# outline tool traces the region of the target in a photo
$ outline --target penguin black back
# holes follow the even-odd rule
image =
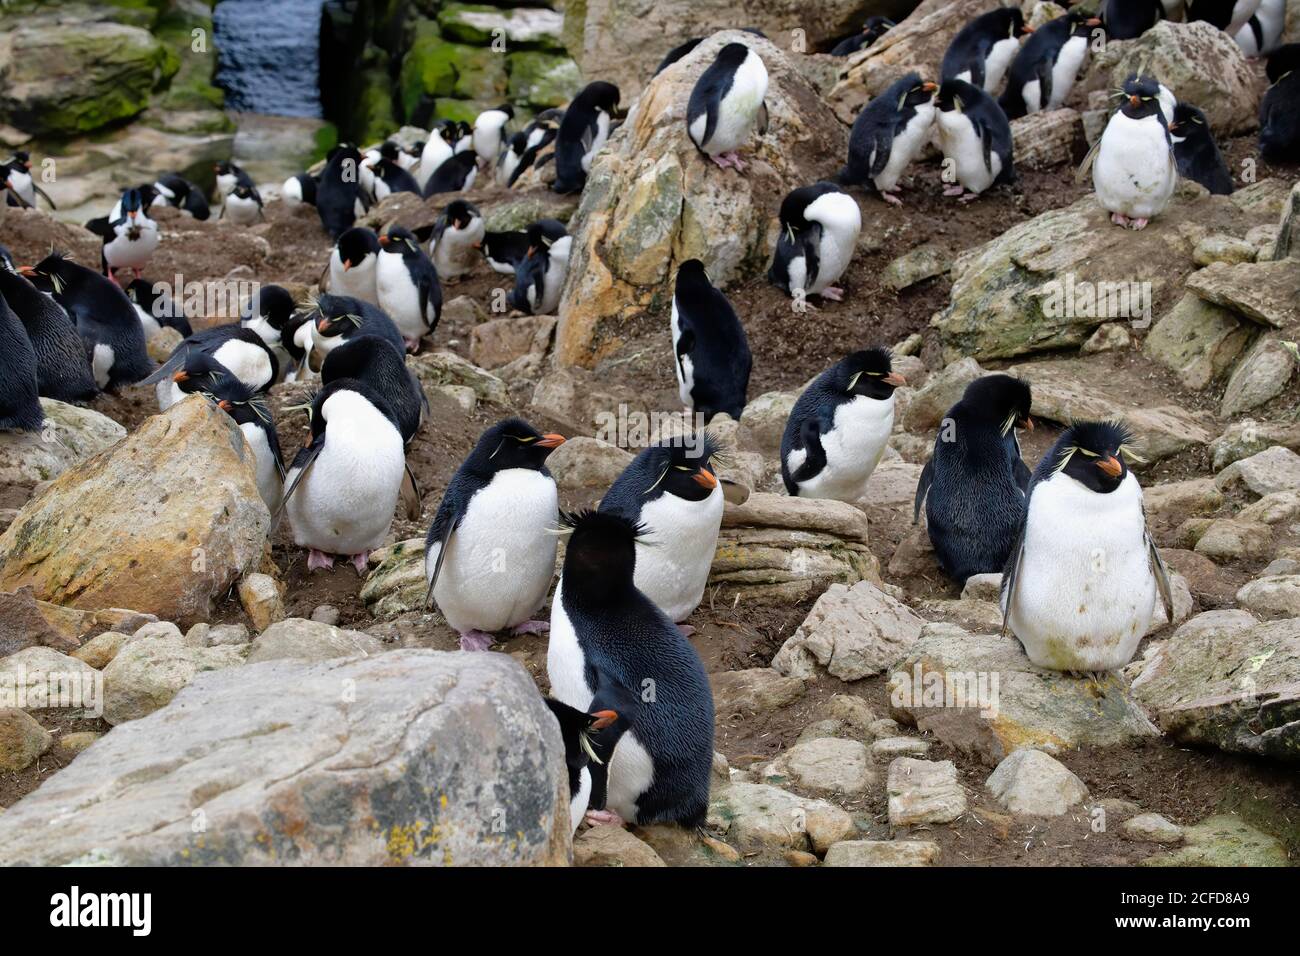
[[[1038,85],[1040,109],[1046,109],[1053,95],[1054,69],[1067,43],[1074,37],[1080,37],[1088,44],[1091,31],[1099,27],[1101,21],[1082,12],[1074,10],[1037,28],[1019,50],[1009,69],[1006,89],[997,102],[1009,120],[1022,117],[1029,111],[1024,99],[1025,86],[1036,81]]]
[[[44,423],[44,413],[39,401],[38,384],[37,357],[23,325],[2,296],[0,296],[0,353],[4,358],[0,365],[0,430],[39,431]]]
[[[360,151],[352,144],[344,143],[336,146],[329,152],[327,164],[317,185],[316,206],[323,226],[334,241],[354,224],[356,214],[356,205],[360,197],[359,170],[362,157]]]
[[[603,115],[606,130],[620,99],[620,90],[611,83],[597,81],[587,85],[570,103],[560,124],[556,139],[556,180],[552,187],[554,191],[562,193],[580,192],[586,183],[587,170],[583,168],[583,160],[591,151],[598,138]]]
[[[1200,184],[1214,194],[1227,195],[1234,191],[1233,180],[1207,121],[1201,110],[1189,104],[1179,102],[1175,107],[1173,123],[1169,127],[1179,174]]]
[[[1269,162],[1294,162],[1300,160],[1300,68],[1300,44],[1292,43],[1279,47],[1268,57],[1267,75],[1271,85],[1266,91],[1261,104],[1259,143],[1262,157]]]
[[[970,83],[981,88],[986,87],[986,65],[990,52],[998,42],[1017,39],[1024,30],[1024,15],[1018,7],[1000,7],[977,16],[958,31],[945,52],[941,65],[941,79],[945,81],[956,78],[963,73],[968,74]]]
[[[899,79],[870,101],[855,119],[851,131],[847,163],[838,175],[839,181],[846,185],[874,186],[873,179],[883,171],[890,158],[894,140],[917,115],[917,108],[931,101],[937,89],[936,84],[924,82],[919,73],[912,72]]]
[[[423,392],[405,364],[404,353],[398,351],[389,341],[376,336],[363,334],[331,350],[323,362],[320,373],[323,385],[338,379],[353,379],[365,382],[388,403],[396,418],[404,443],[409,443],[418,429],[424,404]]]
[[[472,183],[471,177],[475,176],[477,164],[477,154],[472,150],[466,150],[452,156],[443,162],[429,179],[422,194],[426,197],[449,192],[457,192],[467,189]]]
[[[706,423],[723,411],[738,421],[746,403],[748,382],[752,368],[752,356],[745,331],[727,297],[712,284],[701,261],[693,258],[683,263],[677,273],[673,303],[675,326],[675,358],[683,391],[686,387],[684,362],[689,361],[691,385],[689,393],[693,410],[704,416]]]
[[[1117,40],[1134,39],[1155,25],[1163,16],[1163,8],[1161,0],[1105,0],[1102,16],[1108,38]]]
[[[98,392],[83,341],[65,311],[51,297],[44,294],[23,276],[0,266],[0,293],[22,324],[35,355],[39,395],[70,403],[90,401]]]

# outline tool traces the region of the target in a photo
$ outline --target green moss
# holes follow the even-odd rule
[[[495,104],[489,102],[439,98],[435,101],[434,116],[438,118],[461,122],[473,123],[480,113]]]
[[[504,37],[510,49],[529,48],[563,51],[564,46],[559,35],[541,32],[537,28],[535,8],[528,10],[505,9],[482,4],[448,3],[436,15],[444,36],[452,40],[485,47],[493,42],[495,33]]]
[[[568,102],[582,87],[582,76],[577,64],[567,56],[535,51],[518,51],[506,56],[509,77],[508,96],[510,102],[536,108],[558,107]]]
[[[417,24],[415,41],[403,60],[398,85],[403,116],[410,117],[424,98],[497,101],[505,95],[508,85],[506,57],[487,49],[448,42],[440,36],[437,25],[429,21],[422,21]]]
[[[314,133],[314,146],[311,161],[306,165],[310,166],[324,159],[326,155],[339,141],[338,128],[332,123],[325,123]]]

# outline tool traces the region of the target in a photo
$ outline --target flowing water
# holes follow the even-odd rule
[[[322,0],[220,0],[214,11],[215,42],[218,50],[217,82],[226,92],[226,107],[232,111],[302,117],[321,117],[318,54]]]

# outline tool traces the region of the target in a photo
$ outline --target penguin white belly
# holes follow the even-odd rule
[[[571,795],[570,804],[570,811],[571,827],[574,832],[583,820],[589,805],[592,781],[589,767],[584,766],[579,772],[579,785],[577,793]]]
[[[679,397],[684,406],[689,409],[693,409],[694,369],[690,354],[681,356],[674,364],[679,387]],[[675,298],[674,298],[671,314],[671,325],[673,348],[673,355],[677,357],[677,345],[681,335],[679,314]]]
[[[404,454],[400,435],[388,420],[377,412],[363,420],[327,426],[325,445],[286,506],[296,545],[333,554],[353,555],[381,546],[390,528],[404,471]],[[292,469],[286,480],[291,484],[299,469]]]
[[[213,352],[213,358],[253,391],[259,391],[271,382],[272,370],[270,358],[266,350],[253,344],[236,339],[225,342]]]
[[[230,195],[233,191],[238,183],[238,177],[232,173],[220,174],[216,176],[216,183],[219,195],[224,198]]]
[[[818,248],[819,267],[817,277],[808,292],[812,294],[818,294],[835,283],[843,274],[851,260],[861,227],[861,217],[859,208],[854,198],[842,193],[829,193],[818,198],[805,209],[805,217],[811,221],[818,221],[824,226]]]
[[[95,343],[92,352],[92,372],[95,380],[100,389],[105,388],[110,380],[111,370],[115,361],[115,354],[113,348],[105,343]]]
[[[786,267],[787,285],[792,295],[799,290],[807,293],[807,261],[805,256],[801,254],[791,258]]]
[[[533,469],[505,469],[471,498],[460,525],[453,533],[433,596],[449,625],[459,631],[477,630],[494,632],[523,623],[542,605],[554,573],[557,544],[558,499],[555,481]],[[426,559],[426,583],[432,575],[441,545],[435,542]]]
[[[160,241],[156,228],[140,227],[135,238],[131,238],[123,226],[116,237],[104,246],[104,258],[112,269],[132,269],[143,268],[149,261]]]
[[[497,273],[511,276],[515,275],[516,270],[514,264],[503,261],[499,261],[488,256],[486,260],[492,270]]]
[[[471,271],[475,260],[475,250],[472,243],[482,238],[482,228],[480,224],[477,237],[466,231],[456,230],[455,234],[450,228],[432,247],[431,258],[440,279],[459,277]]]
[[[252,423],[244,423],[239,426],[254,454],[256,481],[259,493],[269,510],[273,511],[278,506],[282,490],[279,474],[266,432]]]
[[[636,546],[634,585],[674,621],[684,621],[695,609],[702,599],[715,553],[724,504],[722,489],[719,485],[703,501],[688,501],[667,492],[643,505],[640,519],[647,530]]]
[[[520,157],[512,149],[506,151],[497,167],[496,181],[498,185],[505,186],[509,183],[520,161]]]
[[[719,102],[717,119],[712,137],[703,147],[711,155],[731,152],[746,144],[754,128],[758,113],[766,94],[768,82],[767,72],[760,58],[751,51],[735,72],[731,87]]]
[[[888,399],[880,400],[859,396],[837,407],[832,428],[821,436],[826,461],[819,474],[799,485],[800,497],[835,499],[852,503],[865,496],[867,482],[883,453],[893,426],[895,398],[892,394]],[[793,452],[787,462],[792,472],[797,468]]]
[[[639,814],[637,800],[653,785],[655,768],[652,757],[636,736],[635,730],[629,728],[619,740],[609,763],[606,807],[616,812],[627,822],[637,822]]]
[[[379,305],[376,286],[376,278],[378,259],[378,254],[367,254],[361,263],[352,266],[345,270],[336,250],[331,254],[329,290],[332,294],[354,297],[375,305]]]
[[[176,383],[169,379],[165,379],[155,384],[155,393],[160,411],[164,412],[177,403],[185,398],[185,394]]]
[[[549,251],[549,263],[543,279],[543,297],[541,302],[533,304],[534,314],[554,314],[559,302],[567,274],[571,237],[565,236],[553,243]]]
[[[1052,93],[1046,109],[1055,109],[1060,108],[1070,94],[1087,58],[1088,52],[1088,41],[1086,37],[1072,36],[1063,46],[1052,69]]]
[[[1176,186],[1177,176],[1165,130],[1156,116],[1134,121],[1121,112],[1114,115],[1105,129],[1093,168],[1093,182],[1099,201],[1105,210],[1134,218],[1150,218],[1165,210]]]
[[[1020,49],[1019,39],[1008,37],[995,43],[990,50],[986,58],[985,65],[984,91],[992,95],[1000,85],[1010,65]]]
[[[599,152],[608,138],[610,122],[608,114],[603,110],[598,110],[596,118],[596,133],[593,139],[591,147],[581,158],[581,166],[584,172],[590,172],[590,167],[595,155]]]
[[[249,329],[259,336],[269,347],[275,348],[281,344],[282,338],[281,331],[272,326],[266,318],[260,315],[251,317],[241,322],[242,327]]]
[[[421,313],[418,290],[411,279],[402,257],[394,254],[382,254],[380,265],[376,268],[378,305],[388,314],[404,337],[418,339],[426,333],[428,328]]]
[[[874,183],[879,191],[883,192],[891,189],[896,185],[908,167],[922,151],[929,140],[934,122],[935,109],[931,100],[916,107],[916,113],[907,123],[904,128],[894,139],[890,148],[890,155],[881,174],[874,179]]]
[[[1157,593],[1144,538],[1141,489],[1131,472],[1116,490],[1108,494],[1094,493],[1064,474],[1037,484],[1030,499],[1025,541],[1009,623],[1034,664],[1058,670],[1114,670],[1128,663],[1151,622]]]
[[[1231,21],[1225,30],[1230,36],[1246,26],[1251,17],[1255,15],[1261,5],[1261,0],[1237,0],[1233,8]]]
[[[146,341],[159,332],[162,327],[155,317],[146,311],[137,304],[134,306],[145,336]]]
[[[547,675],[553,697],[574,708],[587,711],[594,696],[594,690],[587,684],[585,676],[585,655],[578,641],[575,629],[563,606],[563,577],[561,573],[551,604],[551,614],[547,650]]]
[[[958,182],[970,192],[980,193],[989,188],[1001,171],[1002,161],[995,151],[990,153],[989,161],[992,168],[985,165],[983,143],[974,126],[965,116],[955,110],[939,112],[937,127],[941,141],[941,148],[945,158],[953,160]]]
[[[231,194],[225,200],[225,218],[238,225],[248,225],[257,221],[260,208],[255,200],[242,198]]]
[[[1027,114],[1037,113],[1043,109],[1041,94],[1041,83],[1037,78],[1024,84],[1022,91],[1022,98],[1025,105]]]
[[[290,206],[295,206],[301,204],[303,200],[301,183],[296,176],[287,179],[282,188],[281,193],[283,200]]]

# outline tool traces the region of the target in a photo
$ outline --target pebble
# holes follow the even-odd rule
[[[893,826],[911,826],[928,823],[947,823],[957,819],[967,808],[967,799],[959,782],[955,765],[950,761],[929,761],[898,756],[889,766],[887,782],[889,823]]]

